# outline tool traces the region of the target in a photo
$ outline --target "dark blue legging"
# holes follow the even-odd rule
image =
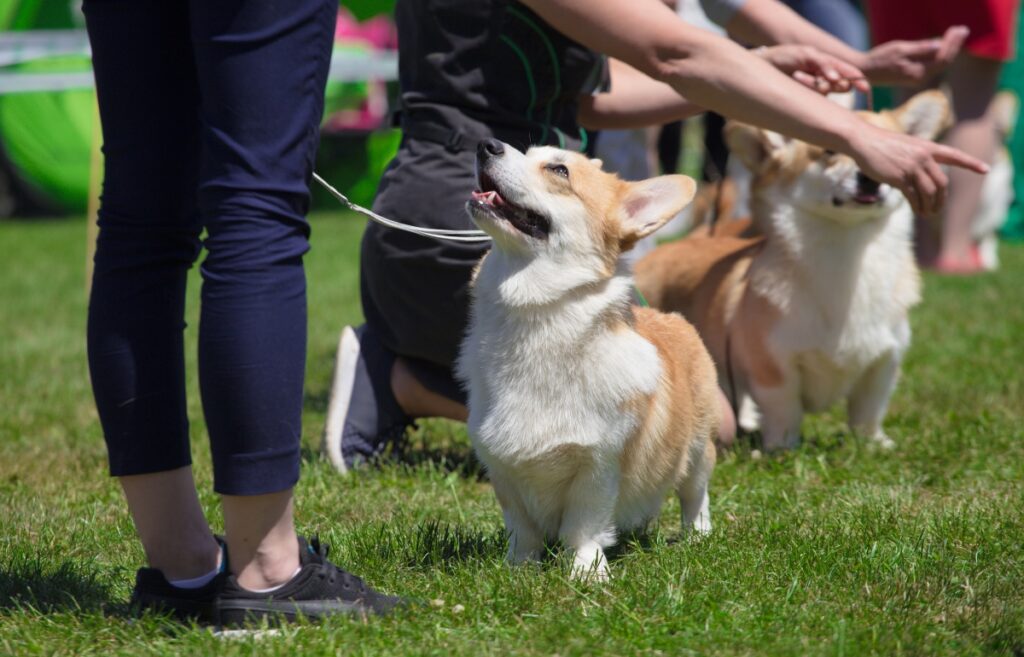
[[[306,288],[302,257],[308,249],[308,187],[317,141],[337,7],[336,0],[85,0],[83,7],[92,48],[104,141],[105,173],[88,322],[88,355],[93,388],[108,449],[111,475],[120,476],[165,471],[190,464],[183,344],[186,275],[204,246],[207,252],[200,269],[203,279],[199,333],[199,372],[202,402],[212,448],[216,491],[243,496],[291,488],[298,479],[306,338]]]

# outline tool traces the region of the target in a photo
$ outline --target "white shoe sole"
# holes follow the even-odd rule
[[[346,474],[348,470],[342,454],[342,435],[344,423],[349,408],[360,354],[360,343],[353,329],[347,326],[341,332],[337,350],[333,379],[322,445],[322,450],[327,456],[334,467],[342,474]]]

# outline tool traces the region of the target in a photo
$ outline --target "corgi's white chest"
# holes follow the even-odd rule
[[[797,261],[791,264],[786,291],[773,290],[773,297],[784,297],[786,310],[769,337],[773,350],[799,376],[802,399],[807,410],[823,410],[845,396],[868,368],[880,359],[894,353],[902,354],[910,344],[909,308],[919,300],[919,285],[909,242],[909,219],[898,210],[881,231],[857,234],[857,229],[829,230],[827,235],[808,234],[808,222],[802,225],[801,237],[805,240]],[[845,244],[837,236],[848,238]]]
[[[460,376],[469,383],[469,431],[483,460],[497,459],[505,463],[530,461],[553,449],[573,445],[601,450],[619,448],[637,427],[638,419],[624,410],[628,401],[655,391],[661,367],[655,347],[631,330],[610,331],[582,304],[571,304],[553,313],[516,316],[496,304],[478,301],[460,363]]]

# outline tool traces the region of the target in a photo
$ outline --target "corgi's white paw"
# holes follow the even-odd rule
[[[871,437],[871,443],[876,447],[883,450],[891,450],[896,447],[896,443],[882,430],[877,430]]]
[[[580,581],[602,582],[609,580],[609,571],[607,561],[602,549],[595,544],[577,550],[575,554],[571,574],[573,579]]]
[[[710,515],[702,512],[694,521],[691,526],[693,532],[698,535],[704,536],[710,534],[712,526]]]

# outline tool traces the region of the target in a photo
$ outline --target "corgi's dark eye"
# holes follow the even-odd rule
[[[567,167],[561,164],[547,164],[547,169],[552,172],[561,177],[568,179],[569,173]]]
[[[832,157],[836,155],[836,151],[826,149],[823,152],[826,157]]]

